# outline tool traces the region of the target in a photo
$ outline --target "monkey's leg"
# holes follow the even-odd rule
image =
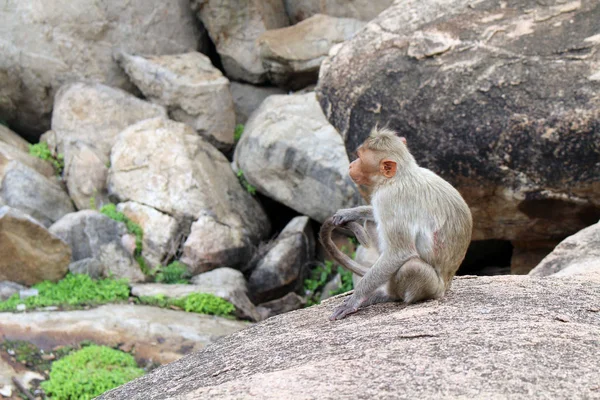
[[[419,258],[412,258],[403,265],[397,273],[395,278],[390,282],[388,287],[391,293],[395,293],[396,296],[408,304],[424,300],[438,298],[444,294],[445,290],[445,285],[443,280],[431,265]]]

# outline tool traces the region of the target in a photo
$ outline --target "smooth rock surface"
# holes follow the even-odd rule
[[[130,90],[134,88],[113,59],[113,52],[118,48],[132,53],[143,52],[147,54],[168,54],[179,53],[196,49],[201,36],[194,16],[189,10],[189,0],[133,0],[125,2],[118,0],[97,1],[87,0],[28,2],[9,0],[4,2],[0,14],[0,82],[0,118],[8,122],[15,131],[26,134],[29,139],[35,142],[41,133],[50,128],[50,118],[55,94],[62,84],[78,81],[92,81]]]
[[[322,222],[340,208],[347,208],[361,204],[362,200],[355,185],[348,176],[349,161],[344,149],[340,136],[324,117],[313,93],[299,95],[269,96],[247,123],[241,139],[236,147],[234,160],[248,181],[262,193],[280,202],[302,214]]]
[[[90,310],[16,313],[1,313],[0,336],[7,340],[26,340],[44,348],[52,348],[59,345],[74,345],[84,340],[89,340],[99,344],[108,346],[134,349],[135,359],[156,362],[162,364],[171,362],[191,352],[201,349],[220,338],[241,330],[250,325],[245,322],[205,315],[138,305],[115,305],[102,305]]]
[[[14,146],[6,142],[0,141],[0,180],[1,180],[10,163],[14,162],[22,164],[34,170],[47,178],[56,178],[56,172],[50,163],[29,154],[28,148],[23,150],[18,146]]]
[[[338,17],[351,18],[366,21],[368,21],[374,18],[393,3],[393,0],[292,0],[283,0],[288,15],[292,24],[295,24],[312,16],[318,14],[323,14]]]
[[[24,139],[4,125],[0,124],[0,142],[3,142],[27,153],[29,148],[29,143]]]
[[[567,399],[596,397],[600,371],[597,367],[600,332],[598,300],[600,281],[516,276],[455,278],[452,289],[444,299],[406,306],[395,302],[371,306],[341,321],[331,322],[327,318],[343,298],[333,298],[320,305],[278,316],[223,339],[200,352],[188,356],[102,395],[99,399],[235,399],[254,397],[265,399],[390,399],[455,399],[459,398],[512,399]]]
[[[293,292],[291,292],[278,299],[273,300],[263,303],[259,304],[256,308],[261,315],[262,319],[266,319],[276,315],[282,314],[302,308],[306,304],[306,299]]]
[[[258,109],[264,100],[271,95],[279,95],[286,94],[284,90],[274,87],[262,87],[236,82],[231,82],[230,87],[235,109],[236,119],[236,124],[245,124],[255,110]]]
[[[166,107],[170,117],[174,120],[185,123],[193,128],[202,136],[218,148],[222,150],[229,150],[233,144],[233,136],[235,125],[235,112],[228,79],[224,77],[220,71],[212,65],[209,57],[197,52],[164,56],[149,56],[145,57],[120,53],[117,59],[134,84],[138,87],[149,101]]]
[[[67,272],[71,256],[71,250],[67,244],[57,236],[53,234],[37,221],[25,213],[4,205],[0,210],[0,281],[6,280],[24,285],[30,286],[45,280],[57,281],[63,278]]]

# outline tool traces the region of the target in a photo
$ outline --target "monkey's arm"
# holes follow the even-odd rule
[[[359,220],[365,220],[374,221],[373,206],[358,206],[358,207],[346,209],[341,209],[336,212],[332,218],[333,225],[342,225],[349,222]]]

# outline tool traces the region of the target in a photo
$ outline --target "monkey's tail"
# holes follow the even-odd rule
[[[332,218],[328,218],[323,224],[320,231],[320,241],[332,258],[348,270],[362,277],[367,273],[368,269],[350,258],[336,247],[331,238],[332,232],[339,226],[333,225]],[[363,227],[356,222],[352,221],[342,227],[349,229],[356,237],[363,246],[370,247],[370,240],[369,236]]]

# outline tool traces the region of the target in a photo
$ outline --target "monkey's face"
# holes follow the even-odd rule
[[[379,161],[377,156],[374,152],[369,150],[359,149],[357,152],[358,158],[351,163],[349,167],[349,174],[351,178],[355,183],[360,185],[371,186],[376,183],[379,173]]]

